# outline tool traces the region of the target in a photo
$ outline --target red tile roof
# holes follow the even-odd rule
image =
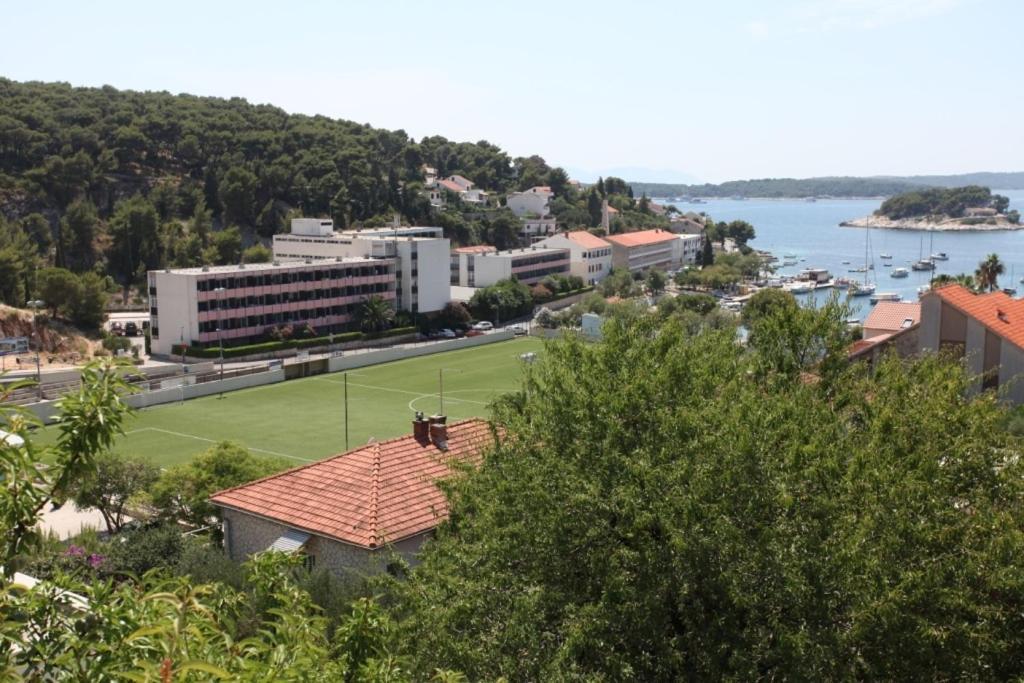
[[[910,325],[916,324],[920,321],[921,311],[921,305],[917,302],[891,302],[883,301],[877,303],[866,318],[863,324],[864,329],[897,331],[907,326],[906,321],[911,320]]]
[[[992,331],[1019,347],[1024,349],[1024,300],[1016,300],[1000,291],[983,294],[976,294],[958,284],[952,284],[934,290],[926,296],[933,294],[939,297],[946,303],[979,322]]]
[[[659,229],[655,229],[608,236],[605,239],[620,246],[627,247],[635,247],[656,244],[677,239],[677,236],[673,233]]]
[[[464,188],[458,184],[450,180],[446,179],[438,180],[437,182],[439,185],[453,192],[460,193],[464,191]]]
[[[606,247],[610,246],[604,239],[600,238],[585,230],[567,232],[565,235],[566,238],[587,249],[593,249]]]
[[[448,516],[447,498],[436,485],[437,481],[451,475],[451,461],[476,462],[493,438],[489,425],[483,420],[471,419],[448,425],[448,451],[443,451],[430,442],[421,442],[411,435],[371,444],[307,465],[213,494],[210,499],[214,504],[276,521],[290,527],[371,549],[431,530]]]

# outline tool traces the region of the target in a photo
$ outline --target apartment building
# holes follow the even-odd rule
[[[498,252],[497,248],[490,245],[475,245],[456,248],[452,250],[450,260],[450,284],[458,286],[463,282],[467,283],[462,286],[475,287],[475,267],[472,257],[473,255]],[[463,258],[464,253],[467,257]]]
[[[627,269],[632,272],[643,271],[652,268],[663,270],[670,270],[678,268],[683,264],[684,239],[691,236],[678,236],[668,231],[655,229],[607,236],[605,239],[612,245],[612,258],[614,267]]]
[[[300,261],[359,257],[396,259],[396,291],[398,308],[415,313],[424,313],[442,310],[450,299],[450,241],[444,237],[442,227],[424,226],[376,228],[335,232],[330,219],[293,219],[291,234],[275,235],[273,241],[274,258],[281,261]]]
[[[570,275],[569,249],[559,248],[529,247],[528,248],[484,253],[460,253],[460,286],[469,287],[486,287],[505,279],[514,279],[529,285],[535,284],[548,275]]]
[[[248,344],[264,340],[272,327],[287,325],[310,325],[320,334],[346,331],[353,328],[358,308],[373,295],[392,302],[396,299],[396,260],[392,258],[345,258],[332,260],[286,262],[162,270],[148,272],[148,281],[151,321],[151,347],[154,354],[170,355],[173,345],[183,343],[194,347],[229,346]]]
[[[569,249],[570,259],[570,273],[581,278],[588,284],[595,284],[605,278],[612,268],[612,246],[609,242],[586,231],[580,230],[554,235],[538,242],[534,246]]]

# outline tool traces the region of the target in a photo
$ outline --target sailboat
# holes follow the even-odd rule
[[[869,256],[870,248],[870,219],[869,217],[865,230],[865,249],[864,266],[861,270],[864,274],[864,284],[852,283],[848,290],[848,294],[853,297],[868,296],[873,295],[876,290],[876,285],[869,283],[869,271],[874,269],[874,264],[870,260]]]
[[[923,258],[923,235],[920,240],[919,255],[919,259],[911,265],[912,270],[917,271],[930,271],[935,270],[936,266],[934,261],[930,258]]]

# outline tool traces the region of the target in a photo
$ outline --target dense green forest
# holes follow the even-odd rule
[[[967,208],[991,208],[1000,213],[1006,213],[1010,200],[1004,196],[992,193],[990,189],[978,185],[944,189],[936,188],[914,190],[886,199],[876,213],[889,218],[894,219],[942,215],[954,218],[962,217]]]
[[[933,187],[953,187],[967,185],[984,185],[995,188],[1014,189],[1024,189],[1024,173],[976,173],[949,176],[873,177],[820,177],[803,179],[775,178],[731,181],[719,184],[688,185],[641,182],[629,182],[635,193],[656,197],[696,196],[701,197],[729,197],[733,196],[771,198],[840,197],[865,197],[890,196],[920,188]]]
[[[573,185],[564,169],[551,167],[539,155],[514,159],[491,142],[455,142],[436,136],[415,140],[403,133],[325,117],[291,114],[272,106],[251,104],[243,100],[118,90],[111,87],[76,88],[60,83],[20,83],[0,78],[0,302],[19,305],[39,293],[40,270],[53,266],[79,276],[108,278],[108,288],[138,286],[149,269],[268,260],[267,242],[296,215],[331,216],[339,227],[382,225],[398,214],[408,223],[441,225],[455,244],[491,243],[501,248],[518,246],[520,221],[501,205],[505,193],[544,184],[553,188],[551,211],[562,227],[574,228],[600,225],[602,199],[620,211],[611,228],[615,232],[665,224],[621,179],[609,178],[583,191]],[[444,209],[433,208],[423,192],[423,165],[433,166],[441,177],[460,173],[497,198],[489,207],[464,206],[452,195]]]

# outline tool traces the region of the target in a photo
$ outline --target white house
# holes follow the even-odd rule
[[[612,268],[612,245],[603,239],[583,230],[553,235],[536,243],[536,246],[568,249],[570,256],[570,273],[583,279],[586,284],[594,284],[605,278]]]
[[[549,186],[535,186],[526,191],[510,193],[507,197],[506,201],[507,207],[518,217],[530,216],[543,217],[550,213],[549,202],[553,195]]]

